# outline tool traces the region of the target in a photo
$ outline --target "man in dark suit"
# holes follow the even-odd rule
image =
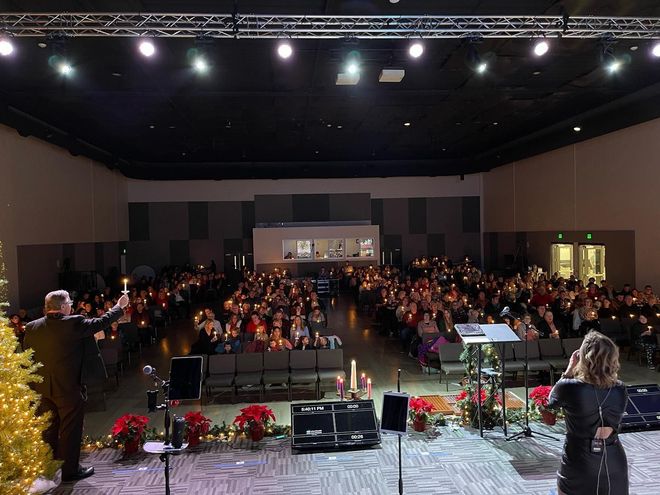
[[[87,319],[80,315],[71,315],[72,305],[68,292],[61,290],[48,293],[45,298],[45,316],[27,324],[24,342],[24,349],[33,349],[34,353],[33,360],[44,365],[36,372],[43,377],[43,382],[31,384],[35,391],[42,395],[37,414],[51,413],[51,424],[44,432],[44,441],[50,445],[56,459],[63,460],[62,473],[62,481],[72,481],[86,478],[94,473],[94,467],[82,468],[79,463],[84,413],[84,401],[82,396],[81,378],[85,353],[84,341],[120,318],[129,301],[127,296],[123,295],[115,306],[100,318]]]

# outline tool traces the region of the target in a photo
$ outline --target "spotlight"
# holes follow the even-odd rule
[[[616,59],[611,60],[606,67],[609,73],[615,73],[619,71],[622,65],[621,61],[620,61]]]
[[[150,57],[154,55],[155,53],[155,47],[152,41],[146,40],[144,40],[140,42],[139,46],[139,50],[142,55],[146,57]]]
[[[194,60],[193,66],[196,71],[200,73],[205,73],[208,69],[208,65],[206,61],[201,57],[199,57]]]
[[[358,73],[359,71],[359,65],[354,61],[350,61],[346,66],[346,72],[353,75]]]
[[[293,49],[290,43],[288,42],[283,42],[279,44],[277,48],[277,52],[280,58],[285,59],[286,59],[290,58],[293,53]]]
[[[487,69],[487,63],[483,62],[482,62],[476,67],[476,71],[480,74],[483,74]]]
[[[652,55],[656,57],[660,58],[660,42],[656,42],[651,51]]]
[[[0,40],[0,56],[8,56],[12,53],[14,49],[13,45],[9,39],[3,38],[1,39]]]
[[[547,41],[543,40],[542,40],[538,42],[537,42],[534,47],[534,54],[539,57],[544,55],[548,52],[549,48],[549,45]]]
[[[414,58],[418,58],[422,55],[424,51],[424,47],[422,43],[418,41],[415,41],[410,45],[409,50],[409,55]]]
[[[62,62],[58,67],[58,71],[64,76],[68,76],[69,75],[73,72],[73,68],[70,64],[66,62]]]

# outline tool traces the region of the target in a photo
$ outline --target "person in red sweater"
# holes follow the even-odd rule
[[[263,334],[267,334],[267,327],[266,322],[261,319],[258,312],[254,311],[251,314],[250,320],[247,324],[245,329],[247,340],[254,340],[254,336],[258,333]]]
[[[534,307],[543,306],[547,306],[552,305],[554,301],[554,297],[552,294],[548,293],[544,284],[539,284],[535,293],[530,302],[530,306]]]

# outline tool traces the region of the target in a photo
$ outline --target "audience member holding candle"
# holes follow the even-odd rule
[[[212,320],[206,320],[202,328],[199,332],[198,340],[192,345],[190,354],[196,355],[205,354],[215,354],[217,343],[219,339]]]
[[[314,347],[310,340],[310,336],[303,336],[299,339],[298,343],[295,347],[296,350],[314,350]]]

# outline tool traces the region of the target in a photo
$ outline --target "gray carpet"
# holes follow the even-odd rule
[[[380,495],[398,493],[398,462],[396,437],[384,436],[381,447],[368,450],[300,454],[292,455],[289,440],[265,440],[256,445],[243,439],[232,444],[215,442],[203,444],[179,456],[171,458],[171,485],[173,494],[198,494],[343,495],[347,494]],[[404,492],[412,494],[453,494],[482,495],[486,494],[537,495],[555,495],[555,472],[558,466],[563,440],[561,425],[552,428],[534,424],[536,431],[555,432],[560,441],[545,440],[539,437],[506,443],[501,432],[488,432],[483,440],[472,431],[442,427],[434,434],[412,432],[402,443]],[[141,453],[125,460],[120,453],[110,448],[85,454],[82,461],[86,465],[94,465],[97,473],[88,479],[59,487],[56,494],[164,494],[163,466],[157,457]],[[660,432],[627,433],[621,437],[628,456],[632,495],[654,495],[658,493],[656,460],[660,457]]]

